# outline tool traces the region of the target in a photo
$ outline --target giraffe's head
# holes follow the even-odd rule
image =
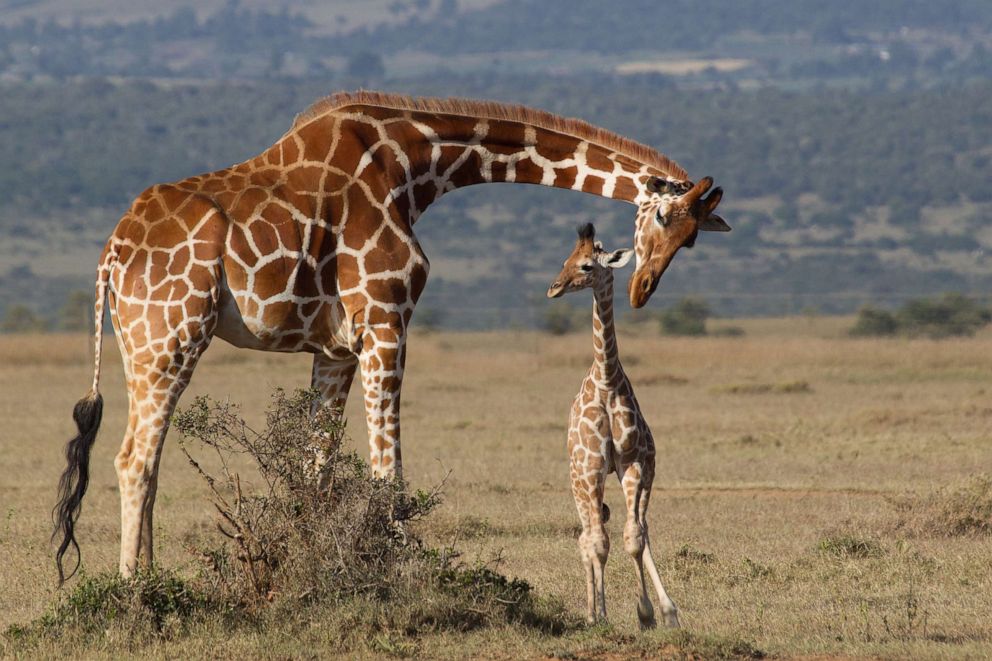
[[[628,291],[631,307],[641,308],[654,292],[662,275],[678,250],[683,247],[692,247],[699,231],[714,231],[725,232],[731,229],[724,220],[713,212],[722,198],[722,189],[718,187],[703,198],[714,182],[711,177],[705,177],[697,183],[672,181],[659,177],[652,177],[647,180],[645,193],[636,218],[635,241],[636,268],[628,284]]]
[[[563,268],[548,289],[547,294],[548,298],[557,298],[568,292],[578,291],[587,288],[595,288],[611,274],[611,269],[620,268],[627,264],[633,254],[632,248],[613,251],[605,251],[601,243],[595,240],[595,230],[591,222],[578,227],[578,239],[572,252],[563,264]]]

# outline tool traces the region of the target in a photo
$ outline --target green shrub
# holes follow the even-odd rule
[[[973,299],[960,294],[949,293],[934,299],[918,299],[907,302],[896,314],[900,331],[911,336],[924,336],[937,339],[952,336],[969,336],[992,321],[992,310],[981,305]]]
[[[686,336],[700,336],[706,334],[706,322],[710,315],[709,307],[702,299],[687,297],[682,299],[671,308],[661,314],[660,323],[662,333],[667,335]]]
[[[21,304],[16,304],[7,308],[0,326],[0,332],[5,333],[35,333],[47,331],[47,322],[37,314],[31,307]]]
[[[864,306],[858,312],[856,323],[849,331],[850,335],[870,337],[877,336],[892,336],[898,331],[898,322],[893,314],[885,310],[871,306]]]
[[[557,336],[564,335],[572,331],[575,326],[574,319],[574,313],[571,307],[564,305],[553,305],[545,312],[541,321],[541,325],[544,331]]]
[[[976,300],[960,294],[949,293],[937,298],[922,298],[909,301],[894,313],[870,306],[863,307],[859,312],[856,324],[848,331],[855,336],[890,336],[897,333],[912,337],[927,337],[936,339],[954,336],[970,336],[992,321],[992,309],[981,305]]]
[[[182,578],[170,571],[154,568],[139,569],[132,578],[125,578],[115,573],[103,573],[92,577],[83,576],[71,591],[62,594],[50,610],[27,627],[13,626],[4,633],[8,639],[28,644],[47,637],[75,636],[84,640],[100,637],[113,630],[126,631],[135,644],[150,638],[174,636],[190,622],[205,615],[223,613],[223,605],[212,599],[201,586]]]

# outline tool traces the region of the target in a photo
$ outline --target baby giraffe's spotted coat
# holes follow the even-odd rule
[[[642,628],[655,625],[653,608],[647,593],[645,568],[656,589],[667,626],[679,626],[677,608],[664,590],[650,551],[646,516],[655,468],[655,448],[651,433],[641,413],[631,385],[619,362],[613,316],[613,269],[623,267],[631,258],[632,250],[604,251],[601,244],[594,241],[594,227],[589,223],[579,228],[579,238],[563,269],[549,289],[548,296],[554,298],[569,292],[592,288],[594,292],[593,321],[594,361],[571,407],[568,434],[571,485],[582,526],[579,545],[587,581],[587,622],[606,618],[604,572],[610,544],[605,526],[610,512],[602,500],[607,474],[616,472],[625,495],[627,519],[624,529],[624,547],[636,563],[641,585],[641,594],[637,611]]]

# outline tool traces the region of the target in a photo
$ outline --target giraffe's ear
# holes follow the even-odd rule
[[[622,249],[611,252],[601,254],[598,258],[601,265],[610,268],[621,268],[629,262],[634,252],[632,249]]]
[[[700,231],[731,232],[731,227],[725,222],[723,218],[715,214],[709,214],[708,217],[699,223],[698,228]]]

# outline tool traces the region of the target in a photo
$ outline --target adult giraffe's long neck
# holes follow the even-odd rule
[[[594,288],[593,323],[594,365],[603,381],[607,383],[613,383],[619,372],[619,362],[614,320],[613,294],[614,290],[614,281],[612,270],[605,274],[603,281]]]
[[[415,123],[424,133],[411,146],[411,171],[406,181],[400,182],[398,194],[406,193],[412,218],[416,219],[432,202],[451,190],[481,183],[526,183],[579,191],[632,203],[643,193],[648,175],[656,173],[629,158],[591,142],[519,122],[470,118],[457,118],[445,122]]]
[[[636,204],[647,195],[646,182],[650,176],[684,175],[679,167],[648,148],[583,123],[528,110],[521,113],[536,113],[536,120],[490,117],[358,104],[336,108],[327,118],[335,122],[334,133],[355,136],[364,151],[357,156],[355,174],[361,178],[379,177],[390,187],[385,202],[394,204],[399,212],[414,221],[433,202],[447,192],[469,185],[500,182],[536,184],[579,191]],[[658,165],[667,165],[667,172]]]

